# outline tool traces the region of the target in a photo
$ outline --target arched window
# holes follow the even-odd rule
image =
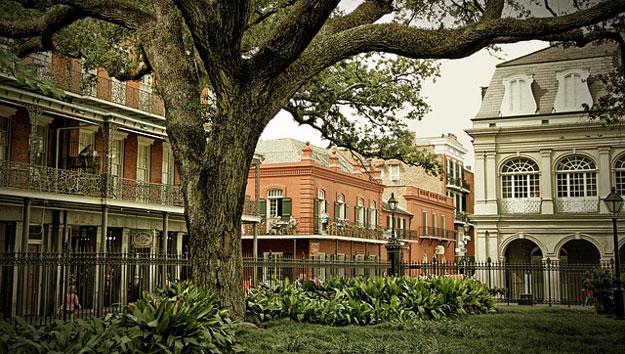
[[[368,222],[368,223],[371,228],[375,228],[377,225],[377,215],[376,202],[373,200],[371,200],[370,203]]]
[[[581,88],[581,76],[576,73],[572,73],[564,76],[564,106],[567,107],[581,108],[581,100],[579,95]]]
[[[597,196],[597,188],[596,167],[593,161],[583,156],[572,156],[564,159],[559,163],[556,170],[557,184],[557,189],[558,197],[580,198],[587,197],[593,197]]]
[[[337,215],[335,215],[335,218],[341,220],[345,220],[346,218],[346,211],[345,198],[343,194],[339,193],[337,196],[337,201],[336,205],[337,205],[336,209]]]
[[[326,210],[325,193],[326,192],[322,189],[320,189],[318,190],[319,208],[319,213],[322,214],[327,214],[328,212],[328,210]]]
[[[539,197],[540,192],[539,185],[539,169],[536,163],[531,160],[524,158],[517,158],[510,160],[504,164],[501,171],[502,189],[502,198],[530,198]]]
[[[356,213],[356,217],[355,220],[356,224],[363,224],[365,223],[364,204],[364,199],[362,198],[358,198],[357,201]]]
[[[625,155],[624,155],[619,158],[615,165],[615,182],[616,192],[620,194],[621,195],[625,195]]]
[[[510,82],[510,93],[511,97],[510,104],[510,112],[519,112],[523,111],[523,88],[525,84],[525,80],[517,79]]]

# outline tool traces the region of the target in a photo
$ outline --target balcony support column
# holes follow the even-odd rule
[[[29,198],[24,198],[23,215],[20,245],[20,252],[28,252],[29,228],[30,224],[31,212],[31,208],[32,200]]]
[[[29,116],[30,123],[29,146],[29,162],[31,166],[35,166],[37,155],[37,130],[39,119],[42,113],[42,107],[35,105],[27,105],[26,108],[28,112]]]
[[[168,249],[168,213],[163,211],[162,226],[162,245],[161,254],[163,255],[163,259],[165,264],[162,267],[162,277],[163,281],[161,285],[165,284],[165,282],[170,280],[167,273],[168,266],[166,265],[167,261]]]
[[[554,207],[552,185],[552,149],[540,150],[541,158],[541,163],[540,170],[541,168],[540,183],[540,195],[542,196],[541,207],[541,214],[554,214]]]

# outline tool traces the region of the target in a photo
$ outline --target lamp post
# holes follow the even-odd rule
[[[615,318],[620,320],[624,319],[624,301],[623,296],[624,292],[621,279],[618,244],[617,221],[618,215],[623,205],[623,198],[615,192],[615,188],[613,186],[610,193],[604,200],[611,214],[613,226],[613,237],[614,251],[615,267],[614,292],[615,314]]]
[[[391,209],[392,229],[391,228],[392,233],[386,245],[388,257],[389,262],[390,260],[391,266],[390,275],[393,276],[399,275],[399,271],[401,252],[401,244],[397,239],[395,235],[395,219],[394,214],[398,204],[397,200],[394,197],[394,193],[392,193],[388,201],[389,208]]]

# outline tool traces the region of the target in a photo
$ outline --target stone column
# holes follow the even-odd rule
[[[540,178],[540,194],[542,198],[541,201],[541,214],[554,214],[554,198],[552,185],[553,181],[552,176],[553,176],[552,169],[552,149],[546,149],[544,150],[540,150],[541,157],[540,166],[541,171]]]
[[[485,176],[486,184],[485,188],[486,206],[486,210],[487,214],[495,215],[498,214],[497,196],[496,191],[497,190],[498,172],[496,168],[496,160],[495,162],[496,152],[486,152],[485,171]]]
[[[124,263],[121,266],[121,272],[120,297],[120,301],[124,306],[127,302],[127,296],[128,290],[127,285],[129,280],[128,277],[128,265]],[[127,263],[128,261],[129,243],[130,229],[126,228],[123,228],[122,233],[122,239],[121,252]]]
[[[610,163],[610,147],[601,147],[598,149],[599,153],[599,163],[597,175],[598,179],[598,189],[597,191],[599,199],[599,207],[600,213],[608,213],[609,211],[607,207],[603,201],[606,196],[610,193],[610,189],[612,184],[612,169]]]
[[[23,214],[21,238],[21,243],[20,252],[28,252],[29,229],[30,223],[31,206],[32,202],[30,198],[24,198]]]
[[[161,251],[163,264],[162,269],[162,276],[163,282],[170,280],[168,276],[168,267],[166,263],[168,252],[168,213],[163,211],[162,228],[163,228],[162,233],[163,240],[162,243],[162,247]],[[160,284],[163,285],[165,284]]]
[[[183,256],[183,248],[182,250],[183,244],[183,233],[179,231],[176,235],[176,250],[179,260],[181,260]],[[181,265],[177,265],[176,268],[176,279],[179,280],[181,279]]]

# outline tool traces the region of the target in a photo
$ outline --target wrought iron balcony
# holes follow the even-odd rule
[[[39,76],[50,81],[56,86],[66,91],[78,94],[84,96],[93,97],[164,117],[164,105],[162,99],[150,89],[143,89],[138,87],[134,87],[126,82],[117,81],[103,76],[92,74],[70,69],[64,66],[56,66],[46,62],[37,61],[25,65],[37,71]]]
[[[499,207],[502,214],[537,214],[541,213],[541,198],[537,197],[533,198],[506,198],[500,199]]]
[[[560,197],[555,200],[555,208],[556,212],[563,213],[587,213],[591,212],[595,213],[599,211],[599,201],[598,197]]]
[[[469,214],[465,212],[460,212],[456,211],[454,215],[454,221],[462,224],[471,222],[470,221],[470,214]]]
[[[10,161],[0,161],[0,188],[8,188],[22,190],[78,196],[91,197],[134,202],[145,204],[153,204],[173,206],[183,206],[183,200],[182,191],[180,186],[155,183],[148,183],[110,175],[86,173],[69,170],[27,164]],[[256,215],[256,204],[250,197],[246,197],[244,208],[244,214],[251,215]]]
[[[447,181],[446,183],[449,188],[461,190],[467,192],[471,191],[470,190],[470,184],[461,179],[457,178],[447,177]]]
[[[379,226],[369,225],[351,222],[347,220],[333,220],[328,218],[326,223],[325,219],[317,217],[305,217],[295,218],[294,223],[290,222],[290,218],[284,217],[265,220],[258,225],[258,235],[304,235],[341,236],[377,240],[383,239],[383,228]],[[251,226],[244,226],[243,235],[253,235]]]

